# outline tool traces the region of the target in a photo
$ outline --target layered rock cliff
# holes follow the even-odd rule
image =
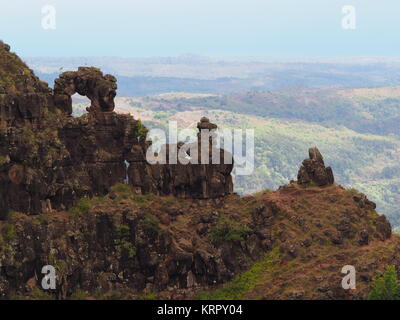
[[[233,165],[171,164],[160,164],[150,165],[146,160],[146,153],[151,143],[146,141],[147,130],[139,121],[128,115],[119,115],[114,112],[114,99],[117,87],[115,78],[92,67],[83,67],[74,72],[64,72],[55,82],[54,91],[38,79],[15,54],[11,53],[8,45],[2,44],[0,48],[5,78],[10,80],[4,84],[6,92],[4,99],[0,101],[0,130],[0,183],[4,190],[0,202],[4,209],[0,217],[5,215],[7,207],[13,210],[35,214],[53,209],[65,209],[75,204],[80,198],[105,195],[116,182],[128,181],[137,193],[171,194],[182,198],[212,198],[224,196],[232,192],[232,179],[230,175]],[[77,118],[71,118],[72,106],[71,97],[75,92],[87,96],[91,101],[87,114]],[[214,124],[208,123],[207,127],[217,128]],[[23,74],[14,75],[21,69]],[[216,150],[222,156],[222,150]],[[14,59],[16,67],[12,67]]]

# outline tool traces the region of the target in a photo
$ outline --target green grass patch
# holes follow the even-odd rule
[[[144,300],[156,300],[157,298],[157,293],[153,292],[149,292],[151,293],[147,293],[140,296],[139,299]]]
[[[279,249],[280,248],[276,247],[268,253],[263,260],[256,263],[247,271],[243,273],[238,275],[231,281],[225,284],[219,289],[212,292],[202,292],[198,294],[197,298],[201,300],[238,300],[243,299],[246,293],[255,288],[258,284],[262,283],[262,277],[263,273],[268,272],[272,272],[278,265],[277,261],[280,257]]]

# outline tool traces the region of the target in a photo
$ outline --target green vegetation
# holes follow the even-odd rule
[[[131,230],[129,226],[127,225],[122,225],[116,230],[116,234],[115,238],[114,243],[117,249],[121,252],[125,252],[127,255],[129,259],[133,259],[136,255],[136,248],[131,239]]]
[[[69,300],[85,300],[87,298],[87,294],[84,290],[80,289],[78,289],[70,296]]]
[[[33,92],[39,85],[39,80],[35,78],[32,72],[26,65],[15,53],[7,51],[4,43],[0,41],[0,93],[17,93],[23,90],[25,92]]]
[[[28,299],[33,300],[55,300],[55,297],[49,293],[42,290],[38,288],[34,288],[31,292],[28,298]]]
[[[87,197],[84,197],[79,200],[75,206],[69,209],[69,212],[75,215],[80,215],[87,214],[92,207],[98,204],[106,202],[105,201],[104,197],[94,198],[91,199]]]
[[[245,239],[246,235],[250,234],[252,230],[248,227],[226,218],[220,218],[217,226],[211,231],[210,238],[211,242],[215,245],[218,245],[224,242],[240,241]]]
[[[77,215],[87,214],[92,207],[93,205],[93,201],[90,199],[86,197],[79,199],[75,207],[71,208],[69,211],[74,214]]]
[[[15,239],[17,235],[15,225],[9,222],[7,223],[6,223],[2,230],[2,235],[5,240],[10,240]]]
[[[7,157],[0,155],[0,166],[6,163],[7,161]]]
[[[134,199],[135,204],[137,204],[140,208],[144,209],[148,208],[150,203],[149,201],[153,196],[153,194],[149,193],[147,194],[139,194],[135,195],[133,199]]]
[[[153,292],[149,292],[151,293],[146,293],[140,296],[139,299],[144,300],[156,300],[157,298],[157,293]]]
[[[274,270],[277,266],[280,256],[279,249],[280,248],[276,247],[268,253],[265,258],[260,261],[256,263],[247,271],[243,273],[238,275],[231,281],[223,285],[222,288],[212,292],[203,292],[198,295],[198,299],[205,300],[239,300],[244,298],[245,294],[255,288],[258,284],[262,283],[262,275],[267,272]]]
[[[112,187],[111,188],[111,193],[113,193],[117,196],[116,197],[115,201],[119,201],[123,199],[127,199],[131,197],[132,195],[132,191],[130,186],[126,184],[122,183],[118,183]]]
[[[399,283],[395,266],[388,266],[384,274],[379,276],[373,282],[371,286],[371,291],[368,298],[370,300],[400,300],[400,283]]]
[[[117,183],[117,184],[112,187],[111,186],[111,191],[113,191],[120,194],[126,194],[131,193],[131,190],[129,185],[122,183]]]
[[[160,222],[157,217],[149,213],[145,213],[143,219],[143,227],[145,234],[149,237],[154,239],[158,237],[161,234],[162,230],[160,226]]]
[[[144,126],[140,120],[139,119],[136,123],[136,136],[141,140],[147,139],[146,138],[148,132],[148,129]]]

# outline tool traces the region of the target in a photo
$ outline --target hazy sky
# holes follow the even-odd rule
[[[173,56],[189,53],[217,56],[260,56],[283,57],[376,56],[400,56],[400,42],[398,38],[400,26],[400,1],[396,0],[370,1],[366,0],[162,0],[14,0],[2,2],[0,14],[0,38],[9,43],[14,51],[23,56],[122,56],[126,57],[149,56]],[[46,30],[42,28],[42,9],[43,5],[53,5],[56,10],[56,30]],[[356,29],[342,29],[343,5],[353,5],[356,10]]]

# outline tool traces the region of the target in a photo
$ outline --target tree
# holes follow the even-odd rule
[[[368,300],[400,300],[400,284],[397,278],[397,274],[396,270],[394,266],[387,266],[385,273],[374,280],[371,286],[372,289],[369,295]]]

